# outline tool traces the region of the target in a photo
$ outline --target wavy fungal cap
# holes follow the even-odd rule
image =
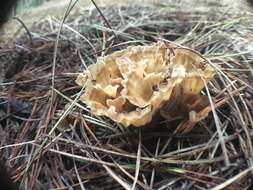
[[[189,50],[183,49],[170,50],[162,41],[151,45],[129,47],[124,50],[115,52],[106,56],[98,58],[97,63],[89,66],[90,67],[78,76],[76,83],[81,86],[85,86],[85,92],[81,97],[81,101],[88,105],[93,113],[100,116],[106,116],[110,118],[114,121],[122,124],[126,127],[130,125],[136,126],[142,126],[148,123],[152,120],[152,116],[164,105],[164,103],[169,101],[173,90],[176,86],[180,85],[184,90],[185,95],[199,94],[204,85],[203,78],[207,82],[213,77],[214,71],[210,66],[204,66],[202,58]]]

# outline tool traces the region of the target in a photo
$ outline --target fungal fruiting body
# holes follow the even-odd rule
[[[91,110],[96,115],[109,117],[114,121],[121,124],[126,127],[132,125],[137,127],[142,126],[150,122],[153,116],[157,111],[161,111],[162,115],[166,117],[171,114],[164,106],[174,102],[175,96],[183,101],[185,101],[199,95],[205,83],[203,81],[207,82],[213,78],[214,72],[211,66],[207,64],[203,64],[204,60],[197,54],[187,49],[168,48],[168,45],[162,42],[158,42],[150,45],[129,47],[126,49],[118,51],[106,56],[98,58],[96,64],[91,65],[78,76],[76,83],[81,86],[85,86],[85,91],[81,99]]]

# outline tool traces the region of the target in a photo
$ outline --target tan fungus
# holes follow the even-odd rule
[[[94,114],[111,118],[114,121],[122,124],[126,127],[130,125],[137,126],[142,126],[152,121],[152,117],[159,109],[165,117],[172,114],[167,109],[163,109],[164,105],[169,105],[173,100],[172,96],[180,91],[180,95],[184,101],[193,96],[198,96],[204,86],[203,79],[207,82],[213,78],[214,72],[211,66],[203,64],[204,60],[198,55],[190,50],[182,49],[176,49],[172,51],[168,48],[166,44],[162,42],[158,42],[151,45],[129,47],[124,50],[115,52],[106,56],[98,58],[97,63],[89,66],[90,67],[78,76],[76,83],[81,86],[85,86],[85,91],[80,99],[89,106]]]

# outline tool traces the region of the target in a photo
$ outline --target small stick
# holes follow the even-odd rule
[[[33,45],[33,41],[31,32],[29,30],[25,24],[21,19],[17,17],[13,17],[13,19],[17,20],[22,26],[25,30],[29,38],[31,44]]]
[[[96,1],[92,0],[91,1],[96,8],[99,13],[102,17],[107,26],[107,27],[111,29],[113,34],[114,34],[115,37],[117,37],[116,33],[114,32],[109,22],[104,15],[98,6],[95,2]]]

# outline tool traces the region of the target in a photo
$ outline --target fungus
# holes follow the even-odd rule
[[[150,122],[154,114],[158,111],[165,117],[181,114],[173,109],[167,109],[174,103],[188,105],[193,105],[204,85],[203,79],[207,82],[213,78],[214,72],[211,66],[203,64],[204,60],[197,54],[187,49],[176,49],[172,51],[164,42],[158,42],[150,45],[129,47],[124,50],[118,51],[106,56],[98,58],[97,63],[89,66],[85,71],[78,76],[76,83],[81,86],[85,86],[85,91],[81,99],[91,110],[95,114],[101,116],[106,116],[110,118],[114,121],[122,124],[126,127],[132,125],[137,127],[142,126]]]

